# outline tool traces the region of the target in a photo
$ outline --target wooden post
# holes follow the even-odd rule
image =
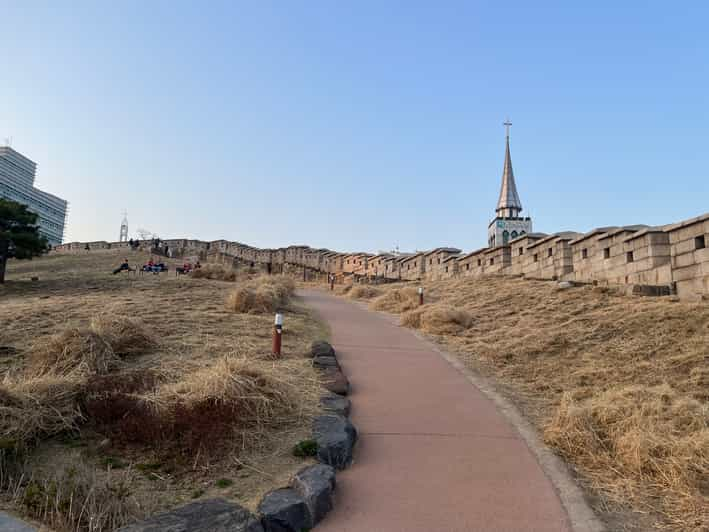
[[[7,256],[9,251],[9,240],[4,239],[0,239],[0,284],[4,283],[5,277],[5,272],[7,260]]]
[[[422,306],[424,303],[424,292],[423,287],[419,287],[418,289],[419,299],[419,306]]]

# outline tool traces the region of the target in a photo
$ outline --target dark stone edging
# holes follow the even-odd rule
[[[321,397],[320,403],[326,413],[316,417],[313,422],[313,438],[317,443],[317,458],[320,463],[302,468],[292,479],[289,486],[268,492],[258,505],[258,516],[238,504],[217,498],[194,502],[119,529],[119,532],[298,532],[315,527],[333,507],[333,496],[336,484],[335,472],[350,466],[358,433],[349,419],[351,405],[346,396],[349,392],[349,382],[342,372],[334,350],[328,342],[319,341],[312,344],[313,366],[323,372],[328,393]]]

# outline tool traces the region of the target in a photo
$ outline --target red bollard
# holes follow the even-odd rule
[[[422,306],[424,303],[424,292],[423,287],[419,287],[418,289],[419,299],[419,306]]]
[[[282,336],[282,332],[283,318],[282,314],[278,313],[275,316],[273,335],[273,341],[272,350],[274,356],[281,357]]]

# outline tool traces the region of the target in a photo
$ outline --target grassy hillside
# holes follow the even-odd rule
[[[174,266],[182,261],[169,261],[171,272],[138,276],[110,273],[125,255],[133,266],[148,262],[147,253],[93,252],[79,255],[57,255],[9,264],[7,282],[0,290],[0,483],[4,504],[25,515],[33,516],[58,529],[107,530],[159,510],[201,497],[221,496],[252,507],[265,491],[282,483],[304,463],[290,454],[293,445],[309,435],[310,421],[317,407],[319,383],[305,355],[312,340],[327,332],[292,295],[292,283],[286,279],[225,276],[234,282],[174,275]],[[277,307],[285,310],[283,360],[273,360],[270,354],[273,310]],[[258,295],[259,308],[228,308],[226,304],[232,292]]]

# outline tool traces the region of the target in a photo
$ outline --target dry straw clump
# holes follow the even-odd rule
[[[117,368],[120,364],[122,357],[143,353],[155,347],[156,343],[138,321],[125,317],[105,314],[94,317],[88,328],[74,327],[52,336],[46,341],[34,346],[27,360],[26,372],[31,375],[80,375],[104,374]]]
[[[544,431],[545,440],[555,446],[565,456],[588,471],[593,482],[612,492],[618,500],[633,500],[645,506],[644,497],[651,495],[656,502],[648,506],[646,510],[663,512],[669,520],[685,530],[699,530],[709,522],[709,506],[707,498],[707,481],[709,477],[709,410],[706,405],[678,394],[667,384],[651,387],[632,385],[609,390],[584,401],[576,401],[570,393],[564,394],[559,407]],[[644,485],[643,492],[639,491],[638,484],[621,480],[631,478]]]
[[[431,334],[457,334],[469,328],[473,321],[471,315],[466,311],[461,309],[457,309],[444,304],[438,304],[430,306],[423,306],[407,312],[401,316],[401,324],[408,327],[418,329]]]
[[[377,310],[395,313],[400,313],[415,309],[419,304],[419,298],[417,290],[412,287],[406,287],[402,288],[398,288],[386,291],[386,292],[372,301],[370,308]]]
[[[0,449],[9,449],[24,448],[41,438],[76,429],[82,417],[78,404],[78,399],[82,391],[81,380],[53,374],[25,379],[12,380],[6,379],[0,386]]]
[[[193,270],[191,274],[192,278],[201,279],[219,280],[222,281],[233,282],[237,281],[239,277],[237,272],[234,268],[229,268],[219,264],[206,264],[197,269]]]
[[[371,299],[376,297],[381,294],[381,290],[371,286],[367,285],[354,285],[347,293],[348,297],[352,299]]]
[[[260,276],[233,290],[227,297],[225,304],[227,310],[240,313],[270,313],[287,306],[295,291],[295,283],[291,278],[284,276]]]

